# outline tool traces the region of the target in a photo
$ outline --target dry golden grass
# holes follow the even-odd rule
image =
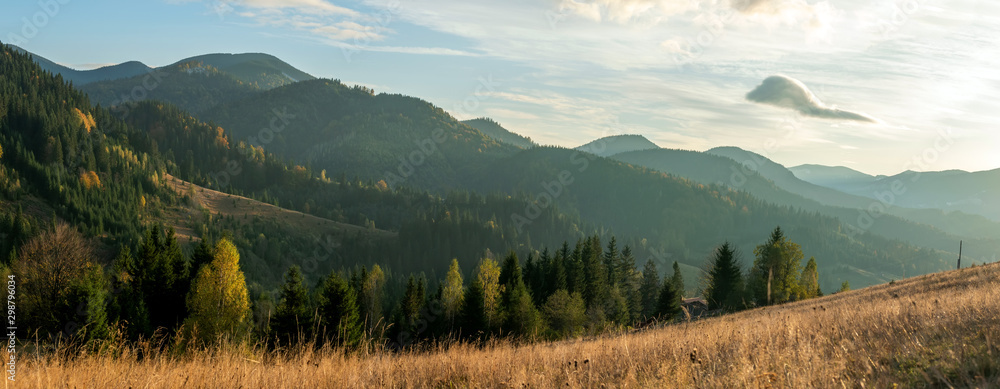
[[[521,345],[501,342],[484,347],[457,344],[423,352],[400,353],[379,352],[345,357],[334,351],[269,353],[251,349],[192,353],[177,357],[162,355],[135,361],[130,350],[120,350],[117,357],[23,358],[18,367],[18,384],[36,387],[124,387],[147,388],[184,387],[236,388],[327,387],[359,388],[378,387],[700,387],[874,387],[1000,387],[1000,263],[926,276],[801,302],[627,334],[611,335],[595,339]]]

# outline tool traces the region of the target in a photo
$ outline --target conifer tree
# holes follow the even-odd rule
[[[711,309],[723,309],[732,310],[740,308],[743,285],[741,270],[739,266],[738,254],[728,241],[716,249],[708,276],[708,280],[705,295]]]
[[[298,341],[303,341],[309,336],[308,332],[312,327],[313,312],[309,299],[309,292],[305,285],[301,270],[297,265],[292,265],[285,274],[285,283],[281,286],[280,301],[276,309],[274,317],[271,321],[271,328],[278,338],[288,344]]]
[[[363,333],[363,329],[357,303],[358,299],[355,290],[337,272],[332,272],[324,280],[321,287],[318,300],[318,307],[319,329],[323,331],[325,340],[332,342],[336,345],[351,348],[355,347],[360,343]]]
[[[655,315],[658,305],[657,305],[661,287],[660,278],[655,264],[650,258],[645,265],[642,273],[642,283],[640,287],[640,293],[642,304],[642,316],[647,318]]]
[[[680,305],[681,297],[670,279],[665,279],[662,284],[657,302],[656,316],[662,320],[669,320],[675,317],[681,312]]]
[[[678,262],[674,260],[673,267],[673,274],[671,279],[671,283],[673,284],[674,288],[680,296],[684,296],[685,292],[685,287],[683,277]]]
[[[787,239],[780,227],[776,227],[772,232],[768,241],[754,249],[755,260],[748,279],[750,289],[756,302],[760,305],[781,303],[794,300],[798,296],[799,280],[803,255],[800,246]]]

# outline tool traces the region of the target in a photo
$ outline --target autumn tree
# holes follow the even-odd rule
[[[476,276],[482,295],[482,304],[481,308],[485,322],[485,326],[487,330],[492,330],[502,322],[501,300],[504,289],[500,282],[500,268],[495,260],[487,257],[482,259],[478,267]],[[470,307],[470,309],[476,309],[476,307]]]
[[[359,307],[362,314],[362,321],[370,331],[380,324],[383,318],[383,295],[386,276],[379,264],[374,264],[369,272],[362,268],[360,279],[359,302]]]
[[[23,245],[19,251],[19,255],[13,263],[12,272],[20,290],[30,292],[17,294],[19,305],[19,322],[30,331],[38,331],[41,335],[68,336],[85,335],[89,330],[88,338],[105,333],[106,329],[96,328],[106,325],[105,297],[106,289],[99,265],[95,264],[94,250],[92,245],[76,230],[64,224],[59,224],[54,229],[45,231]]]
[[[818,267],[814,257],[811,257],[802,272],[799,280],[800,292],[801,292],[800,299],[805,299],[817,297],[822,295],[818,279]]]
[[[246,286],[244,275],[239,266],[239,254],[236,248],[228,238],[218,240],[215,248],[213,261],[201,269],[192,285],[191,293],[188,298],[188,307],[191,313],[185,324],[201,341],[212,341],[225,337],[236,339],[243,335],[248,328],[250,313],[249,297]]]
[[[441,301],[443,306],[445,320],[449,328],[454,325],[457,316],[462,308],[464,297],[463,277],[457,259],[453,259],[446,277],[442,291]]]

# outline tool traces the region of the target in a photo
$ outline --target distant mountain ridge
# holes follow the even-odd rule
[[[870,198],[845,193],[829,188],[811,184],[796,178],[789,170],[761,155],[733,147],[721,147],[704,152],[664,149],[647,150],[616,154],[612,158],[628,163],[650,168],[705,184],[714,184],[748,192],[759,198],[774,204],[794,207],[838,217],[846,223],[857,225],[859,215],[864,215],[875,201]],[[892,219],[879,215],[881,222],[873,228],[880,234],[920,244],[927,244],[935,234],[919,224],[932,226],[939,230],[959,236],[991,238],[997,236],[998,224],[978,215],[944,211],[937,209],[923,209],[892,206],[884,211],[900,219]]]
[[[61,75],[64,80],[71,82],[75,85],[78,86],[100,81],[113,80],[132,77],[150,72],[154,69],[138,61],[131,61],[90,70],[77,70],[59,64],[33,53],[27,51],[17,46],[11,45],[7,45],[16,51],[29,54],[32,58],[42,69],[51,73]]]
[[[137,61],[131,61],[90,70],[76,70],[56,63],[46,58],[13,45],[9,45],[12,49],[29,54],[42,69],[61,76],[78,87],[93,83],[114,81],[143,75],[157,69],[168,69],[184,63],[199,62],[230,74],[238,80],[265,90],[295,82],[315,79],[315,77],[294,67],[275,56],[263,53],[248,53],[236,54],[218,53],[201,55],[180,60],[170,65],[154,68]]]
[[[837,189],[840,185],[848,184],[863,183],[870,183],[875,181],[877,177],[843,166],[828,166],[813,164],[805,164],[788,168],[796,177],[804,181],[819,185]]]
[[[232,74],[236,79],[256,86],[261,89],[266,90],[296,82],[316,79],[317,78],[294,67],[272,55],[261,53],[223,54],[216,53],[197,56],[184,59],[172,65],[190,62],[198,62],[215,67],[221,71]]]
[[[593,141],[575,148],[577,150],[588,152],[600,156],[606,157],[621,153],[661,148],[643,136],[635,134],[625,134],[623,135],[616,135],[604,137]]]
[[[478,130],[489,137],[508,144],[527,149],[538,145],[528,137],[523,136],[510,131],[502,126],[493,119],[483,117],[469,120],[461,121],[465,124]]]

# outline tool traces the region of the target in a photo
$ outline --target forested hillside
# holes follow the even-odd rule
[[[243,81],[233,75],[200,61],[189,61],[155,69],[145,74],[113,80],[93,82],[79,87],[80,91],[86,93],[94,104],[99,104],[104,107],[111,107],[115,111],[123,114],[127,113],[122,106],[129,103],[150,99],[170,102],[189,112],[199,112],[216,105],[246,97],[262,91],[255,83]]]
[[[402,185],[441,192],[461,188],[463,182],[478,175],[482,169],[500,157],[512,155],[519,149],[488,137],[455,119],[443,110],[417,98],[393,94],[378,94],[363,86],[348,87],[337,80],[319,80],[301,82],[267,91],[249,98],[220,105],[198,116],[204,120],[216,123],[230,131],[237,137],[318,171],[325,170],[329,176],[356,175],[366,179],[385,180],[392,188]]]
[[[489,118],[479,118],[475,119],[467,120],[461,122],[478,130],[489,137],[505,143],[523,148],[529,148],[537,146],[530,138],[514,133],[501,126],[498,122]]]
[[[732,281],[713,305],[730,310],[813,297],[846,281],[858,285],[884,282],[887,274],[932,272],[949,266],[951,255],[869,234],[849,234],[838,219],[789,207],[778,206],[724,186],[702,184],[584,152],[551,147],[518,148],[489,138],[422,100],[319,80],[295,83],[228,102],[206,113],[225,125],[199,120],[178,106],[158,101],[122,102],[109,109],[97,104],[15,51],[3,49],[0,78],[0,180],[3,190],[6,265],[28,287],[52,294],[28,303],[31,311],[85,312],[56,317],[28,316],[26,328],[91,341],[106,339],[119,327],[131,341],[159,334],[201,341],[220,334],[253,336],[282,344],[302,333],[354,349],[365,342],[388,342],[401,347],[420,339],[484,339],[505,334],[526,339],[557,338],[638,326],[653,318],[668,320],[679,315],[682,295],[718,292],[721,284],[682,275],[693,266],[713,275],[721,252],[742,281]],[[186,64],[170,77],[216,77],[230,85],[243,85],[209,68]],[[191,80],[162,90],[197,100],[205,97]],[[51,285],[42,282],[62,265],[74,270]],[[430,319],[427,308],[443,306],[448,320]],[[73,332],[59,328],[68,319],[86,324]],[[760,292],[774,275],[775,296]],[[60,250],[73,253],[63,257],[47,255]]]

